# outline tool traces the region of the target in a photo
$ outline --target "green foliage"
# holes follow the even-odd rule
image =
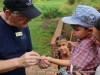
[[[52,37],[56,28],[56,26],[58,22],[59,19],[57,19],[49,20],[51,19],[47,20],[41,20],[38,16],[38,18],[32,20],[29,24],[29,26],[31,34],[32,41],[33,47],[35,52],[39,53],[41,55],[50,56],[51,55],[51,51],[50,46],[51,48],[50,44]]]
[[[95,2],[97,0],[91,0],[91,2]]]
[[[77,4],[78,3],[82,2],[82,0],[76,0]]]
[[[68,0],[68,3],[71,5],[75,3],[75,0]]]
[[[42,19],[50,19],[60,17],[62,16],[62,12],[60,11],[58,7],[51,7],[43,6],[42,8],[41,6],[42,14]]]
[[[66,32],[64,31],[66,30],[62,30],[62,33]]]
[[[69,25],[67,25],[66,28],[67,28],[71,30],[72,30],[72,27]]]
[[[98,3],[100,3],[100,0],[91,0],[91,2]]]
[[[67,15],[72,15],[74,8],[69,7],[71,8],[67,7],[63,10],[62,11],[63,16],[67,16],[65,15],[69,16]]]

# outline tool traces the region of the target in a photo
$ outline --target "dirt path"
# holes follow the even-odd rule
[[[50,64],[52,65],[48,68],[46,69],[40,69],[37,65],[29,67],[30,68],[26,68],[26,75],[56,75],[56,74],[58,70],[58,66],[54,64]]]

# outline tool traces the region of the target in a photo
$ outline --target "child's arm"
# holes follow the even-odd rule
[[[50,57],[45,57],[46,59],[47,60],[52,63],[63,66],[70,66],[71,65],[69,61],[70,60],[65,60],[57,59]]]

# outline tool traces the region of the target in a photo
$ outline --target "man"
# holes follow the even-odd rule
[[[3,11],[4,10],[1,14],[0,21],[0,75],[26,75],[25,72],[25,67],[33,66],[33,65],[37,64],[37,63],[41,58],[39,54],[35,52],[31,51],[33,50],[32,47],[30,36],[30,34],[27,24],[32,19],[40,15],[42,13],[37,9],[35,8],[31,1],[32,0],[4,0],[4,7]],[[45,68],[49,65],[51,64],[47,61],[41,62],[43,64],[41,65],[40,63],[39,67],[44,68]]]

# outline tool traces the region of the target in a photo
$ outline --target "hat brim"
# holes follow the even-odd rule
[[[71,16],[67,17],[63,17],[62,20],[63,22],[68,24],[77,25],[78,23],[77,22],[72,20]]]
[[[21,14],[27,18],[32,19],[38,17],[41,13],[36,7],[32,6],[31,8],[25,10],[19,11]]]

